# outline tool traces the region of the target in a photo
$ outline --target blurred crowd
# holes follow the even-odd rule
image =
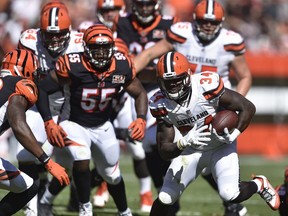
[[[253,52],[257,52],[288,53],[288,0],[235,0],[231,1],[225,0],[220,0],[226,10],[224,26],[242,34],[246,41],[247,48]],[[20,34],[22,30],[32,27],[37,27],[41,5],[48,0],[0,0],[0,45],[3,53],[16,46]],[[85,20],[93,19],[95,15],[96,5],[97,0],[62,0],[68,7],[73,23],[73,28],[76,29],[79,24]],[[162,0],[163,14],[172,15],[176,15],[185,20],[192,20],[193,0]],[[131,0],[126,0],[126,9],[129,13]]]

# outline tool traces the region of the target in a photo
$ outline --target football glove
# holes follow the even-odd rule
[[[197,124],[195,124],[193,128],[182,138],[177,141],[177,147],[181,150],[183,150],[185,147],[193,145],[198,146],[206,146],[207,144],[208,143],[204,143],[209,141],[212,139],[208,136],[212,135],[210,131],[203,132],[208,128],[208,125],[205,125],[197,129]]]
[[[142,118],[138,118],[130,124],[128,128],[129,132],[130,132],[130,136],[133,140],[137,140],[139,141],[143,139],[145,134],[146,126],[146,120]]]
[[[58,180],[62,187],[63,183],[64,185],[68,185],[70,182],[69,178],[64,168],[57,163],[56,163],[50,158],[46,164],[44,165],[48,172]]]
[[[62,128],[62,127],[55,123],[53,119],[51,119],[49,120],[44,122],[45,126],[45,128],[47,136],[49,143],[60,148],[62,148],[65,146],[64,139],[67,135],[65,131]]]
[[[233,143],[236,139],[241,133],[236,127],[230,134],[228,128],[224,128],[224,135],[218,135],[218,134],[214,128],[213,128],[212,132],[215,136],[220,142],[229,144]]]

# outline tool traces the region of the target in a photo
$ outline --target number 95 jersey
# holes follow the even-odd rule
[[[136,75],[135,69],[129,57],[119,52],[114,54],[110,68],[106,71],[102,72],[97,71],[93,68],[88,60],[84,57],[83,52],[79,53],[72,53],[60,57],[56,65],[56,72],[59,78],[70,79],[69,91],[70,95],[69,98],[65,98],[65,104],[63,113],[69,112],[68,117],[64,117],[85,127],[95,127],[100,125],[109,120],[112,112],[112,99],[116,97],[122,89],[134,79]]]
[[[167,98],[159,91],[152,96],[149,101],[149,106],[151,113],[156,119],[160,119],[164,120],[167,124],[175,126],[180,132],[184,136],[189,131],[190,131],[196,123],[198,128],[210,124],[212,118],[216,113],[218,107],[219,97],[223,94],[225,90],[223,82],[219,75],[215,73],[211,72],[202,72],[202,73],[191,75],[191,86],[192,90],[186,102],[181,105],[174,101]],[[199,146],[199,150],[206,150],[214,148],[222,143],[217,144],[213,143],[213,145]],[[194,145],[193,148],[197,148]]]

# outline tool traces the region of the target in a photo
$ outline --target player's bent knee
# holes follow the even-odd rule
[[[107,172],[110,174],[104,173],[106,174],[102,175],[103,179],[109,184],[114,185],[118,184],[121,180],[122,177],[121,176],[120,169],[119,168],[115,168],[117,169],[112,172]]]
[[[21,193],[28,189],[33,185],[34,181],[31,177],[26,174],[22,172],[20,172],[22,173],[15,178],[11,180],[10,181],[10,191],[14,193]]]
[[[219,194],[223,201],[227,201],[226,202],[234,200],[238,196],[240,192],[234,189],[236,188],[232,187],[226,187],[225,190],[221,190],[220,189]]]
[[[167,193],[165,192],[160,192],[158,196],[158,197],[160,201],[161,202],[166,205],[172,205],[174,203],[171,196]]]
[[[138,141],[133,141],[133,144],[132,142],[128,143],[128,147],[134,160],[141,160],[145,159],[145,151],[144,151],[142,143]]]

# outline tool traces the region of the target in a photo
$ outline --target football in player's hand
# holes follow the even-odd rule
[[[213,118],[211,123],[213,128],[214,128],[219,135],[222,135],[224,132],[224,128],[227,127],[229,131],[231,131],[237,126],[238,120],[238,116],[236,112],[229,110],[222,110],[218,112],[217,112],[215,116]]]

